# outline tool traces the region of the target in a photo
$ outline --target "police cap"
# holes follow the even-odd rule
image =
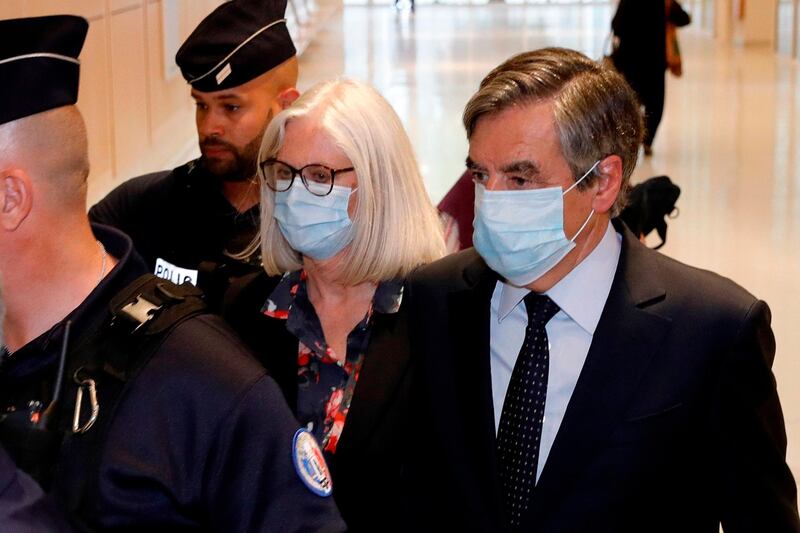
[[[286,26],[285,11],[288,0],[232,0],[221,5],[205,18],[186,40],[176,54],[176,61],[185,79],[196,89],[203,92],[211,92],[239,86],[272,69],[295,55],[296,51]]]
[[[38,113],[77,102],[79,82],[79,56],[88,30],[88,22],[81,17],[68,15],[0,20],[0,102],[0,125],[9,122]]]

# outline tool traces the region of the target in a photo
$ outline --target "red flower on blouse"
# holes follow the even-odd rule
[[[287,321],[287,329],[298,338],[298,402],[296,415],[301,424],[309,427],[327,454],[334,454],[341,436],[368,345],[373,312],[386,313],[397,313],[402,297],[402,283],[398,280],[383,282],[378,285],[371,305],[365,317],[348,336],[347,353],[341,362],[337,361],[336,355],[325,340],[321,325],[307,294],[305,284],[307,276],[303,270],[287,273],[273,291],[261,309],[265,315]]]

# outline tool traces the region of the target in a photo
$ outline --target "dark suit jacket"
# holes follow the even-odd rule
[[[521,531],[554,532],[693,532],[718,533],[721,520],[727,533],[799,531],[795,483],[785,462],[786,436],[771,366],[775,348],[768,307],[734,283],[711,272],[694,269],[644,247],[625,228],[621,256],[611,290],[567,411],[540,477]],[[414,530],[499,531],[505,530],[498,487],[489,352],[490,300],[497,278],[472,248],[429,265],[410,278],[406,291],[412,352],[421,359],[418,443],[422,445],[412,450],[408,473],[418,489]]]
[[[401,508],[401,469],[407,446],[408,402],[410,371],[404,304],[396,314],[374,314],[369,346],[335,456],[328,461],[332,476],[335,500],[351,532],[400,531],[400,517],[405,514]],[[292,410],[296,413],[298,339],[286,330],[286,321],[269,317],[259,311],[280,279],[261,273],[243,278],[230,289],[225,302],[225,317],[244,339],[281,388]]]

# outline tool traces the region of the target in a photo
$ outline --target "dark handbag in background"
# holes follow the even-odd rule
[[[666,243],[667,229],[666,217],[675,218],[679,212],[675,204],[680,195],[680,188],[672,182],[668,176],[656,176],[634,186],[630,191],[627,205],[619,217],[637,237],[645,237],[655,229],[663,242],[653,248],[660,249]]]

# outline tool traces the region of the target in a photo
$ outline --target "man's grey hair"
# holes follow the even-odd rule
[[[478,122],[483,116],[496,114],[512,107],[549,100],[553,102],[555,123],[563,155],[570,167],[574,179],[578,179],[597,161],[613,154],[622,158],[623,176],[620,193],[612,209],[612,216],[618,215],[624,204],[630,177],[634,169],[644,130],[642,113],[636,95],[624,79],[616,72],[576,51],[562,48],[545,48],[539,50],[522,53],[512,57],[489,73],[482,81],[479,89],[466,106],[462,120],[470,139]],[[598,174],[597,170],[578,185],[579,191],[591,186]]]

